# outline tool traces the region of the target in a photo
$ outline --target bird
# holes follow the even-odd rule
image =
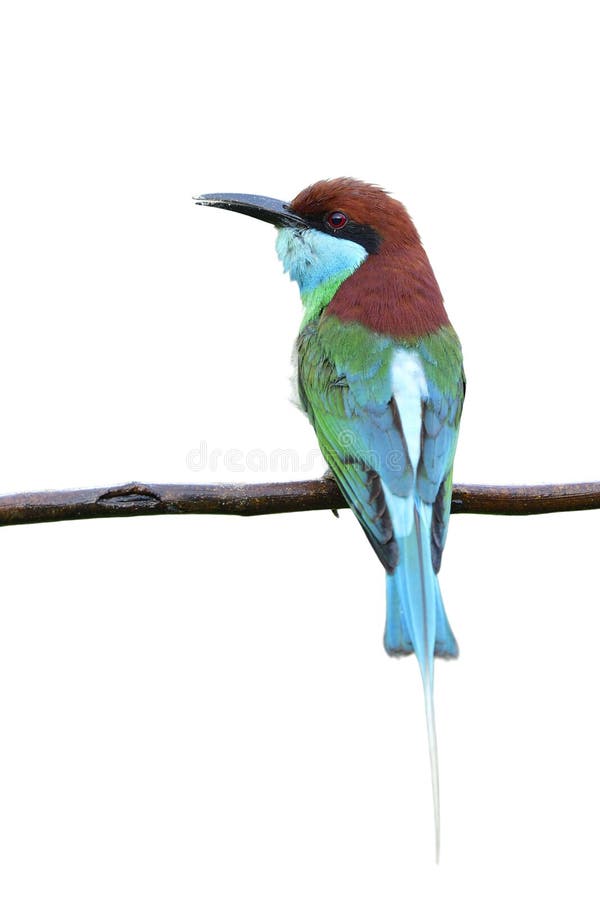
[[[276,250],[285,272],[298,284],[304,312],[296,344],[297,382],[300,403],[315,431],[323,457],[386,572],[385,650],[392,656],[416,655],[423,684],[433,798],[436,863],[440,854],[440,814],[438,754],[434,707],[434,657],[456,658],[459,651],[444,608],[438,578],[450,517],[453,464],[466,385],[460,341],[450,322],[438,284],[416,228],[404,205],[379,186],[347,177],[316,181],[289,202],[254,194],[214,193],[194,197],[196,204],[238,212],[277,226]]]

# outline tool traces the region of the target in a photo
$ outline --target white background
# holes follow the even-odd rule
[[[417,223],[463,343],[469,384],[456,467],[457,481],[507,483],[598,479],[598,206],[598,35],[593,2],[415,3],[70,3],[21,2],[3,16],[0,53],[3,98],[0,179],[2,492],[147,481],[259,481],[319,475],[310,426],[290,401],[290,354],[301,311],[296,289],[281,275],[271,227],[243,217],[193,206],[190,196],[201,191],[246,191],[288,199],[319,177],[351,175],[383,185],[404,201]],[[352,514],[322,512],[247,520],[214,517],[114,520],[9,528],[0,534],[0,893],[3,898],[235,898],[524,897],[552,892],[598,896],[598,658],[597,513],[525,519],[454,516],[441,577],[446,606],[462,650],[459,662],[439,665],[436,687],[442,794],[442,862],[436,868],[422,693],[414,660],[391,661],[383,653],[384,577]],[[305,471],[289,472],[270,458],[277,449],[291,450]],[[229,466],[218,453],[201,468],[199,451],[238,450]]]

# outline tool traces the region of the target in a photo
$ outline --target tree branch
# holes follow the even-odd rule
[[[250,516],[276,513],[345,508],[346,504],[333,478],[326,477],[312,481],[262,484],[212,484],[208,485],[150,484],[134,483],[108,488],[26,493],[0,497],[0,526],[82,519],[149,515],[218,514]],[[521,486],[454,485],[451,512],[505,515],[526,515],[600,508],[600,482]]]

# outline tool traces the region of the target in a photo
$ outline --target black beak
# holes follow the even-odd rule
[[[226,209],[247,215],[270,223],[278,227],[306,227],[304,220],[290,209],[289,204],[272,198],[249,194],[221,193],[214,193],[197,196],[193,198],[197,205],[203,205]]]

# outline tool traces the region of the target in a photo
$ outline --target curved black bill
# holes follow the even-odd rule
[[[222,193],[214,193],[197,196],[193,198],[197,205],[203,205],[226,209],[253,217],[280,227],[306,227],[306,223],[290,209],[289,204],[273,198],[250,194]]]

